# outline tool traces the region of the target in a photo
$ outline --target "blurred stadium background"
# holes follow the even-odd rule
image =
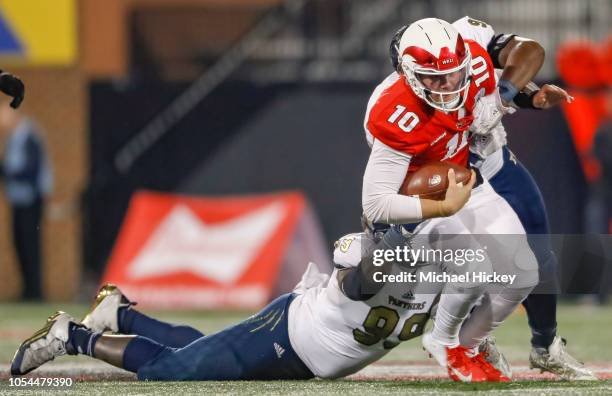
[[[538,78],[565,86],[584,100],[580,111],[590,125],[586,130],[573,121],[566,107],[545,112],[523,111],[505,120],[511,148],[533,173],[544,194],[554,234],[581,234],[591,230],[584,208],[599,173],[591,167],[594,130],[611,114],[602,102],[609,93],[612,69],[600,68],[595,83],[589,57],[569,60],[573,87],[561,79],[557,63],[567,43],[589,40],[610,63],[612,45],[603,45],[611,32],[612,4],[609,0],[375,0],[0,0],[0,67],[23,78],[27,87],[24,111],[44,126],[56,183],[44,217],[43,286],[48,302],[87,302],[102,279],[127,279],[134,274],[135,261],[146,264],[131,286],[141,285],[149,272],[154,278],[149,287],[172,283],[152,304],[159,307],[185,284],[186,290],[208,276],[205,286],[230,284],[245,274],[266,286],[262,296],[286,290],[311,258],[327,264],[334,239],[360,228],[362,174],[368,155],[362,127],[365,106],[372,88],[391,71],[387,48],[394,30],[416,19],[433,16],[452,21],[466,14],[489,23],[499,32],[514,33],[540,41],[548,55]],[[274,217],[277,200],[286,210],[266,239],[243,242],[254,250],[239,258],[248,266],[233,274],[219,273],[207,262],[202,271],[188,265],[180,275],[163,272],[163,260],[148,268],[147,259],[194,260],[165,254],[164,248],[189,249],[208,237],[205,225],[245,217],[242,233],[230,234],[238,247],[249,234],[261,234],[261,222]],[[18,301],[22,285],[11,239],[9,211],[0,195],[0,301]],[[564,274],[595,294],[610,285],[610,264],[600,251],[576,258],[579,269]],[[3,332],[14,345],[39,308],[28,304],[21,318],[19,304],[0,305],[2,317],[22,321],[15,331],[7,321]],[[202,306],[255,308],[259,291],[243,290],[232,300],[212,301],[209,293]],[[153,238],[158,249],[139,256]],[[570,322],[577,308],[568,307],[562,317]],[[612,320],[609,309],[600,310],[605,320]],[[191,231],[181,234],[181,225],[192,224]],[[604,360],[595,350],[586,357]],[[270,212],[252,212],[269,204]],[[271,272],[269,279],[257,278],[264,271]],[[1,362],[9,360],[5,344]],[[186,240],[164,240],[169,234]],[[274,264],[255,267],[257,260]],[[574,323],[571,330],[583,331]]]
[[[0,67],[21,76],[27,88],[23,109],[44,127],[56,182],[43,219],[43,286],[46,303],[20,303],[22,282],[11,239],[10,214],[4,194],[0,200],[0,367],[5,368],[18,344],[53,310],[61,307],[81,316],[102,279],[118,281],[133,296],[157,310],[182,305],[190,311],[154,311],[166,320],[186,322],[209,332],[232,323],[276,293],[290,289],[309,259],[328,266],[332,243],[338,236],[360,229],[361,180],[368,154],[361,125],[370,90],[392,70],[387,56],[390,37],[402,24],[431,15],[452,21],[466,14],[489,23],[499,32],[512,32],[538,40],[548,53],[538,81],[550,81],[569,88],[581,104],[545,112],[523,111],[505,120],[511,148],[533,173],[545,197],[554,234],[574,234],[570,248],[584,246],[580,234],[606,231],[592,227],[589,196],[601,178],[599,165],[593,162],[593,135],[611,114],[604,101],[610,96],[612,45],[605,44],[611,32],[612,4],[609,0],[133,0],[0,0]],[[610,306],[585,308],[567,300],[559,312],[561,334],[570,338],[570,347],[605,379],[611,376],[608,329],[612,321]],[[588,252],[570,254],[562,261],[565,291],[571,294],[573,285],[603,297],[612,280],[604,246]],[[438,377],[435,366],[410,363],[424,359],[417,342],[398,348],[378,366],[354,378],[402,379],[406,374]],[[526,371],[529,332],[524,315],[518,312],[497,333],[502,348],[519,369],[520,379],[548,379]],[[309,390],[333,393],[362,392],[348,382],[302,384],[231,386],[224,391],[296,393]],[[48,375],[60,376],[67,368],[81,379],[128,379],[86,359],[70,359],[51,366]],[[433,383],[393,385],[383,382],[367,385],[378,391],[428,393]],[[534,391],[585,392],[579,387],[540,388],[536,383]],[[121,383],[108,383],[107,392],[128,392]],[[595,394],[610,391],[609,382],[589,390]],[[579,52],[592,47],[605,64],[594,65],[593,51]],[[129,392],[148,391],[144,388],[129,388]]]

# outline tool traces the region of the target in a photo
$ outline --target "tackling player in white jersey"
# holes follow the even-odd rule
[[[13,375],[22,375],[63,354],[85,354],[133,372],[142,380],[249,380],[339,378],[354,373],[382,357],[401,342],[420,336],[443,287],[442,283],[405,282],[400,279],[408,272],[418,281],[420,273],[438,272],[438,265],[420,262],[402,263],[390,262],[381,266],[374,265],[375,250],[409,246],[411,242],[399,226],[379,238],[370,233],[358,233],[345,236],[338,241],[334,253],[335,270],[330,276],[322,273],[311,263],[293,293],[280,296],[259,313],[236,325],[207,336],[188,326],[179,326],[157,320],[136,310],[131,302],[115,286],[107,285],[100,290],[92,309],[81,323],[61,311],[49,318],[44,328],[22,343],[12,362],[11,371]],[[397,282],[375,282],[383,275],[400,275]],[[107,330],[116,334],[103,334]]]

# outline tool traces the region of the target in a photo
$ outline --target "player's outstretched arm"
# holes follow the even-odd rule
[[[512,36],[497,53],[494,51],[489,51],[492,56],[498,58],[493,60],[495,65],[504,68],[499,82],[500,94],[503,100],[507,103],[511,102],[514,97],[520,91],[535,77],[544,62],[545,54],[544,48],[537,42],[533,40],[517,36]]]
[[[528,85],[540,69],[544,60],[545,52],[541,45],[532,39],[514,36],[505,43],[500,44],[500,49],[496,51],[494,42],[490,43],[489,52],[497,66],[502,67],[503,71],[499,83],[500,96],[507,104],[512,100],[521,108],[549,109],[564,102],[572,103],[573,99],[566,91],[556,85],[546,84],[540,88],[529,93]]]

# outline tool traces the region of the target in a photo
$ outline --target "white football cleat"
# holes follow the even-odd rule
[[[598,380],[593,372],[584,367],[584,364],[578,361],[569,354],[565,349],[566,341],[557,335],[547,350],[543,348],[532,348],[529,359],[530,363],[530,368],[534,369],[538,369],[542,372],[546,371],[557,375],[566,380],[573,381],[589,381]]]
[[[483,353],[485,360],[498,370],[501,374],[510,379],[512,378],[512,370],[510,365],[504,355],[499,351],[497,347],[495,338],[493,336],[489,336],[482,342],[478,349],[478,353]]]
[[[118,287],[112,284],[105,284],[100,289],[90,311],[86,315],[81,322],[86,327],[95,332],[100,332],[111,331],[117,333],[119,332],[118,323],[118,312],[119,308],[137,304],[128,300],[122,293]]]
[[[447,347],[433,339],[430,331],[422,336],[422,341],[423,349],[428,353],[429,357],[434,358],[439,364],[441,366],[447,368]]]
[[[76,322],[71,316],[64,312],[59,311],[49,317],[45,326],[22,343],[16,352],[11,363],[11,375],[23,375],[37,368],[43,364],[52,360],[56,357],[66,354],[66,344],[68,340],[70,322]]]

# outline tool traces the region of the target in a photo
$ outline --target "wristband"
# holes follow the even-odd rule
[[[527,109],[531,109],[542,110],[539,108],[534,106],[533,103],[533,98],[536,93],[540,91],[538,90],[533,92],[528,94],[529,93],[520,92],[515,96],[513,100],[514,104],[520,108]]]
[[[499,92],[500,96],[506,103],[510,103],[519,92],[519,89],[514,86],[510,81],[506,80],[499,80],[498,85]]]

